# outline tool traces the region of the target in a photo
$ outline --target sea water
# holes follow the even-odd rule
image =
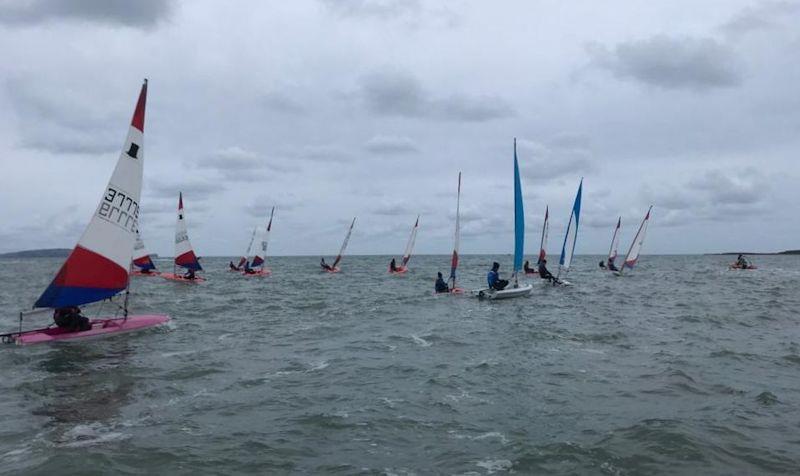
[[[169,313],[170,325],[133,334],[80,342],[0,349],[0,472],[42,474],[128,473],[133,474],[275,473],[396,474],[733,474],[800,473],[800,292],[800,257],[755,257],[756,271],[728,271],[729,256],[643,256],[639,267],[620,279],[596,267],[601,257],[578,256],[569,275],[572,288],[536,284],[530,297],[490,303],[466,296],[433,296],[436,270],[449,275],[449,256],[414,256],[407,276],[388,275],[388,257],[345,257],[340,274],[319,273],[317,257],[269,258],[272,277],[246,277],[226,271],[228,258],[204,258],[208,282],[194,286],[153,277],[133,278],[131,304],[133,313]],[[52,278],[61,259],[3,260],[0,269],[0,327],[11,331],[18,327],[17,310],[29,308]],[[481,287],[493,259],[508,270],[510,256],[463,256],[460,285],[468,289]],[[115,303],[87,308],[88,316],[118,313]],[[26,327],[47,324],[50,316],[32,316]],[[171,272],[168,260],[156,264]]]

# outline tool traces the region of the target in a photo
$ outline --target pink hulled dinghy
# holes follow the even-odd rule
[[[55,326],[49,328],[26,331],[13,337],[16,344],[26,345],[49,342],[85,339],[116,333],[128,332],[160,325],[169,321],[169,317],[164,315],[138,315],[125,318],[107,318],[95,319],[91,321],[92,328],[85,331],[71,332]]]

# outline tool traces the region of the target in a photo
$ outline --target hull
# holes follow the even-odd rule
[[[324,269],[323,267],[322,271],[324,272],[333,274],[334,273],[338,273],[340,272],[340,268],[336,267],[337,268],[328,269]]]
[[[499,291],[486,288],[474,291],[473,293],[480,299],[499,300],[527,296],[531,293],[533,286],[529,284],[513,288],[509,288]]]
[[[165,315],[140,315],[136,316],[130,316],[126,319],[122,318],[104,318],[91,320],[92,329],[79,332],[69,332],[57,327],[24,332],[14,337],[14,342],[20,345],[29,345],[43,343],[84,339],[134,331],[161,325],[169,321],[169,317]]]
[[[132,273],[131,271],[131,276],[142,276],[146,277],[155,276],[160,276],[162,272],[156,271],[152,271],[148,273],[143,272],[139,271],[133,271]]]
[[[404,274],[408,272],[408,268],[406,267],[397,267],[396,270],[392,271],[391,269],[388,270],[389,274],[399,275]]]
[[[757,269],[757,266],[753,265],[752,265],[745,267],[734,264],[730,264],[732,265],[729,265],[729,269],[734,270],[752,270]]]
[[[253,273],[243,273],[241,274],[245,277],[260,277],[267,276],[271,275],[271,270],[267,269],[262,269],[264,270],[259,270]]]
[[[172,281],[188,283],[195,283],[206,282],[205,278],[197,276],[192,280],[184,278],[183,275],[176,274],[172,273],[162,273],[161,275],[164,279]]]

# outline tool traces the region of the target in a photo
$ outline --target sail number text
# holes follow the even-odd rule
[[[111,223],[121,227],[132,233],[136,232],[138,217],[139,207],[138,203],[125,193],[121,191],[116,190],[113,186],[109,186],[99,207],[97,213],[99,217]]]

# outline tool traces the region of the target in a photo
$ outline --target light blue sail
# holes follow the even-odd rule
[[[514,139],[514,198],[515,210],[515,237],[514,260],[514,273],[519,272],[522,268],[524,248],[524,234],[525,230],[524,217],[523,200],[519,168],[516,147],[516,139]]]
[[[579,224],[582,192],[582,184],[583,180],[582,178],[577,192],[567,228],[560,258],[559,265],[559,273],[568,271],[573,257],[576,243]]]

